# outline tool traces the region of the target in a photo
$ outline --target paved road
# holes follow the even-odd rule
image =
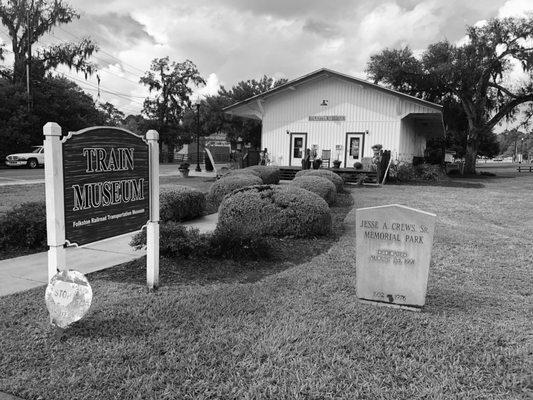
[[[25,168],[14,168],[6,169],[2,168],[0,171],[0,186],[11,185],[44,183],[44,168],[31,169]],[[178,164],[160,164],[160,176],[178,175]]]

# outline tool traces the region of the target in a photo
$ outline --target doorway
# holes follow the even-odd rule
[[[345,158],[345,167],[348,168],[353,167],[354,162],[360,162],[363,157],[364,141],[365,137],[364,132],[347,132],[346,135]]]
[[[301,167],[302,160],[305,154],[305,150],[307,147],[307,133],[294,133],[290,132],[290,145],[289,166],[296,166]]]

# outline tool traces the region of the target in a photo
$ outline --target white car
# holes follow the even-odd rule
[[[44,165],[44,149],[42,145],[40,146],[33,146],[34,150],[29,153],[21,153],[11,154],[6,157],[5,164],[10,167],[26,166],[33,169]]]

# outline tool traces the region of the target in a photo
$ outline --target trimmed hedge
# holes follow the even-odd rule
[[[297,177],[291,181],[291,185],[305,189],[318,195],[324,199],[329,205],[334,204],[336,200],[337,192],[335,185],[331,181],[326,178],[320,176],[304,175],[303,176]]]
[[[223,174],[224,177],[230,175],[251,175],[259,177],[261,177],[261,175],[258,171],[251,169],[245,168],[243,169],[239,169],[229,170],[224,176]]]
[[[176,222],[189,220],[200,216],[206,208],[206,199],[204,193],[196,189],[190,188],[191,187],[177,185],[170,189],[165,189],[160,192],[160,217],[161,221],[174,221]]]
[[[263,184],[261,178],[253,175],[254,174],[238,174],[232,175],[230,174],[214,182],[210,189],[208,196],[208,201],[215,205],[219,205],[222,201],[225,195],[230,193],[234,190],[242,188],[248,186],[259,185]]]
[[[255,166],[251,166],[244,169],[246,170],[250,170],[258,172],[263,184],[278,184],[280,180],[280,171],[278,167],[274,166],[263,166],[257,165]]]
[[[219,209],[219,218],[217,229],[227,232],[235,232],[244,237],[265,236],[283,237],[287,236],[304,237],[312,237],[331,233],[332,220],[331,213],[326,201],[316,194],[301,188],[290,186],[260,185],[236,190],[229,195],[225,197]]]
[[[44,249],[47,245],[46,222],[46,204],[43,200],[39,202],[29,202],[18,205],[13,208],[0,217],[0,249],[16,248],[23,249]]]
[[[160,255],[171,258],[207,258],[245,260],[262,260],[271,258],[272,252],[271,238],[258,236],[254,237],[244,237],[241,235],[222,230],[218,230],[213,234],[201,234],[198,229],[191,229],[172,221],[160,223]],[[132,238],[130,246],[139,249],[146,247],[146,230],[144,229]]]
[[[319,176],[327,179],[331,181],[335,186],[338,193],[343,191],[344,180],[337,174],[331,171],[324,169],[318,169],[316,170],[301,170],[296,173],[295,177],[308,176]]]

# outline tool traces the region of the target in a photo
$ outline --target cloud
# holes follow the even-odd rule
[[[339,35],[339,31],[337,27],[331,24],[327,23],[323,21],[310,18],[305,23],[302,30],[311,32],[323,37],[328,38],[334,37]]]
[[[419,52],[429,44],[443,39],[458,40],[464,35],[466,25],[523,7],[529,0],[485,0],[481,2],[426,0],[334,0],[216,0],[159,0],[152,5],[143,0],[71,0],[72,5],[82,13],[80,20],[65,26],[66,30],[78,36],[91,35],[100,45],[103,51],[95,55],[103,76],[102,86],[130,96],[145,96],[145,87],[136,83],[155,57],[169,56],[172,61],[193,60],[208,83],[204,89],[209,93],[220,85],[230,87],[239,81],[267,75],[292,79],[322,67],[326,67],[361,77],[370,56],[384,49],[408,45]],[[142,100],[133,97],[129,100],[117,97],[117,103],[140,109]],[[62,39],[69,37],[58,29],[53,33]]]
[[[514,17],[525,17],[527,12],[533,12],[533,3],[529,0],[508,0],[498,11],[497,18]]]
[[[196,98],[200,98],[200,99],[218,94],[220,87],[219,79],[215,73],[211,73],[206,80],[206,85],[197,89],[193,91],[192,97],[196,99]]]

